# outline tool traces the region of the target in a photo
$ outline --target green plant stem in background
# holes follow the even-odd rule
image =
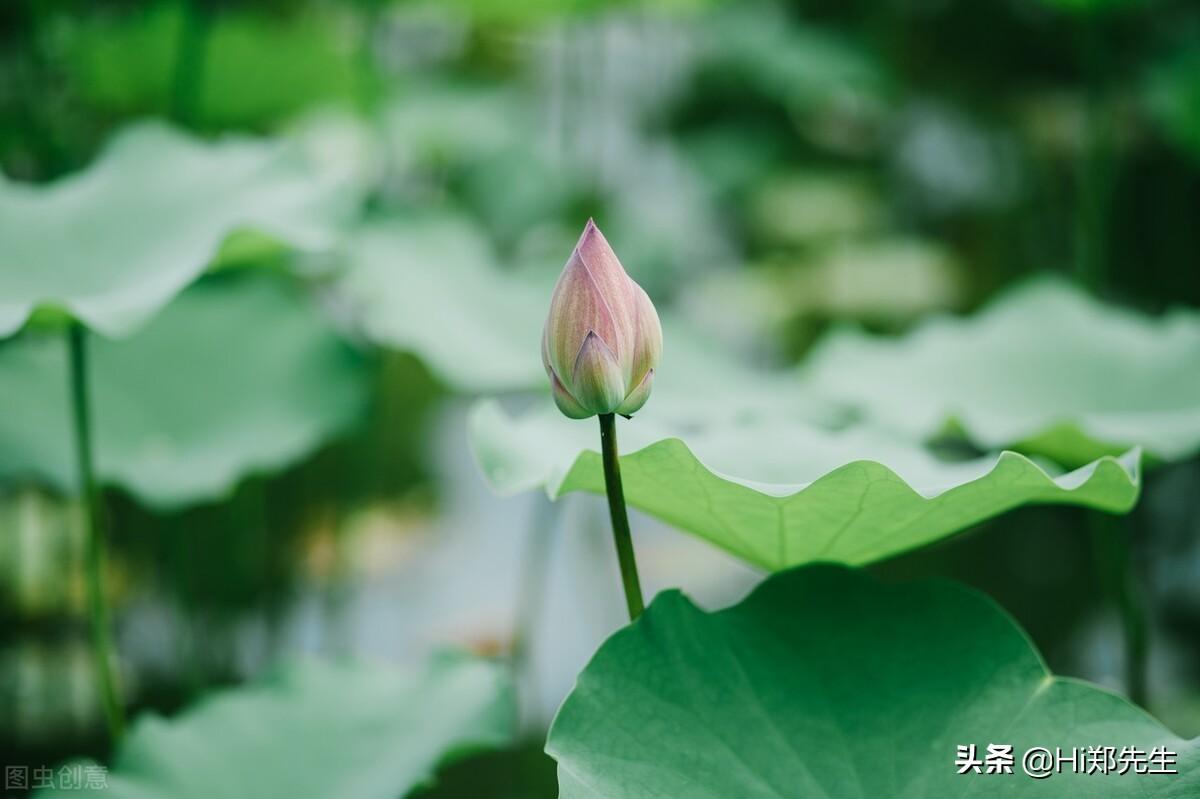
[[[1147,613],[1143,594],[1131,554],[1132,536],[1130,526],[1119,517],[1093,512],[1089,516],[1095,567],[1102,589],[1119,616],[1123,637],[1125,681],[1126,692],[1130,700],[1145,708],[1149,700],[1147,673],[1148,646]]]
[[[1114,115],[1112,111],[1105,62],[1108,57],[1101,20],[1095,17],[1080,20],[1077,33],[1079,58],[1086,82],[1084,101],[1085,122],[1078,160],[1076,180],[1075,263],[1076,276],[1080,283],[1094,291],[1105,289],[1108,270],[1106,244],[1108,224],[1112,202],[1115,149]]]
[[[644,610],[644,603],[639,580],[620,474],[614,414],[599,414],[606,491],[625,596],[631,622],[636,620]]]
[[[198,590],[198,559],[194,549],[200,539],[200,531],[188,520],[180,522],[172,532],[173,540],[169,541],[169,570],[173,581],[179,592],[179,609],[182,625],[181,644],[178,648],[179,673],[185,676],[187,693],[193,699],[203,693],[206,683],[203,637],[199,630],[199,615],[196,610]]]
[[[1081,284],[1095,292],[1105,291],[1108,281],[1107,233],[1113,200],[1116,152],[1115,123],[1107,72],[1108,52],[1102,15],[1093,15],[1079,21],[1079,57],[1086,81],[1085,105],[1086,119],[1078,164],[1075,236],[1076,275]],[[1091,532],[1093,556],[1099,582],[1119,616],[1123,635],[1125,686],[1130,699],[1145,708],[1148,700],[1146,665],[1148,650],[1146,610],[1130,554],[1131,531],[1114,517],[1092,512]]]
[[[83,495],[87,538],[86,547],[86,575],[90,629],[98,688],[111,738],[116,742],[123,734],[124,718],[114,667],[115,657],[105,583],[105,545],[100,495],[96,484],[93,467],[87,357],[87,331],[79,322],[72,322],[68,331],[72,412],[78,465],[79,487]]]
[[[201,111],[200,99],[203,88],[208,35],[210,22],[209,13],[199,2],[185,0],[182,9],[176,55],[169,99],[169,115],[177,123],[191,127],[198,122]]]
[[[349,621],[354,593],[354,566],[352,532],[346,523],[345,515],[334,502],[322,511],[323,524],[327,525],[332,539],[332,563],[322,595],[322,627],[323,649],[330,657],[343,658],[352,656],[354,647]]]

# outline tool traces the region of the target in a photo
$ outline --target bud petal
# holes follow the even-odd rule
[[[612,321],[612,334],[597,330],[618,358],[627,381],[631,379],[632,362],[635,346],[636,294],[642,291],[629,277],[609,244],[593,220],[589,219],[573,254],[583,263],[599,294],[604,299]]]
[[[660,320],[654,307],[648,296],[640,286],[633,284],[635,290],[634,345],[630,378],[630,386],[639,386],[646,374],[656,367],[661,357],[663,342],[663,337]]]
[[[629,405],[635,410],[644,404],[654,380],[646,378],[657,365],[662,350],[662,332],[656,312],[647,295],[627,274],[599,229],[589,220],[555,287],[543,335],[542,357],[559,408],[570,418],[614,412]]]
[[[548,377],[552,378],[552,380],[557,379],[557,375],[554,367],[551,361],[549,350],[548,336],[549,330],[549,325],[547,324],[544,329],[542,339],[542,344],[541,348],[543,365]]]
[[[654,373],[654,369],[652,368],[646,372],[641,381],[625,398],[615,412],[627,417],[631,416],[640,409],[648,399],[652,388]]]
[[[572,419],[583,419],[595,415],[583,407],[568,391],[556,375],[551,373],[552,394],[556,405],[563,414]]]
[[[625,397],[625,382],[616,358],[606,343],[594,332],[589,331],[579,352],[571,376],[571,386],[580,405],[592,414],[613,413]]]
[[[610,304],[600,291],[598,284],[582,258],[577,247],[565,267],[555,287],[545,329],[550,364],[560,376],[570,374],[576,357],[588,332],[595,332],[606,341],[615,345],[619,339]]]

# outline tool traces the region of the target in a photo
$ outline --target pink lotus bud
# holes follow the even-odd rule
[[[542,355],[558,408],[569,418],[583,419],[598,414],[617,413],[628,417],[641,408],[648,399],[662,348],[662,332],[657,312],[644,290],[629,277],[599,229],[589,220],[555,287],[543,335]]]

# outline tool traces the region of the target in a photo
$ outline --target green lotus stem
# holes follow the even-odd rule
[[[1122,525],[1120,519],[1093,511],[1089,515],[1096,569],[1102,589],[1119,615],[1123,636],[1126,693],[1131,700],[1145,708],[1149,698],[1147,674],[1147,664],[1149,645],[1145,601],[1131,555],[1131,537],[1129,527]]]
[[[68,331],[73,424],[77,456],[79,484],[84,499],[87,538],[86,545],[86,574],[89,620],[97,683],[110,735],[113,741],[121,739],[124,727],[124,714],[114,670],[115,655],[105,583],[105,546],[101,500],[95,479],[93,465],[87,358],[87,331],[79,322],[72,322]]]
[[[1106,227],[1113,200],[1113,177],[1116,155],[1108,77],[1106,73],[1108,56],[1101,19],[1090,18],[1079,21],[1077,52],[1086,82],[1084,101],[1086,120],[1076,171],[1075,264],[1076,275],[1081,284],[1093,290],[1103,290],[1107,276]]]
[[[555,286],[542,338],[542,358],[555,404],[567,418],[580,419],[599,416],[606,490],[623,585],[631,621],[639,617],[644,607],[621,482],[615,426],[615,414],[629,418],[644,406],[650,395],[663,347],[662,327],[655,307],[644,290],[630,277],[594,221],[589,219]]]
[[[201,656],[201,646],[197,626],[197,592],[196,587],[197,555],[193,550],[196,541],[200,539],[200,530],[194,529],[196,525],[189,520],[181,523],[177,534],[170,542],[170,562],[171,578],[179,589],[179,605],[183,626],[183,641],[178,648],[179,672],[186,676],[186,691],[190,699],[202,694],[206,682]]]
[[[643,612],[644,606],[624,497],[620,473],[614,414],[599,414],[605,483],[616,548],[630,621],[636,620]]]
[[[208,10],[194,0],[186,0],[181,5],[180,29],[176,45],[176,56],[173,68],[168,112],[175,122],[184,125],[193,125],[197,123],[200,109],[200,96],[203,86],[208,34],[210,22]]]

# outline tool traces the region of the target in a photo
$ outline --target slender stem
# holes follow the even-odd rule
[[[79,486],[83,496],[87,529],[86,567],[89,619],[97,682],[110,735],[113,741],[119,740],[123,732],[124,720],[114,667],[115,655],[105,583],[105,546],[101,500],[95,480],[93,468],[88,379],[86,330],[79,322],[73,322],[69,328],[70,376],[73,420],[78,466]]]
[[[196,698],[205,688],[205,675],[202,640],[197,609],[198,585],[198,554],[195,549],[202,535],[190,517],[182,520],[178,528],[166,542],[170,549],[171,577],[179,590],[178,609],[181,616],[180,630],[181,640],[177,653],[179,660],[179,672],[186,676],[186,689],[190,698]]]
[[[1092,522],[1091,529],[1097,571],[1103,590],[1118,613],[1123,633],[1125,680],[1127,696],[1135,703],[1145,707],[1148,701],[1147,661],[1149,645],[1145,601],[1131,555],[1131,530],[1117,518],[1094,511],[1089,513]]]
[[[1084,108],[1086,120],[1076,171],[1075,263],[1076,275],[1081,284],[1095,290],[1103,290],[1107,276],[1106,227],[1112,204],[1114,165],[1116,155],[1113,126],[1114,122],[1105,71],[1106,55],[1101,19],[1084,19],[1077,33],[1079,55],[1086,81]]]
[[[600,414],[599,418],[600,424],[603,462],[608,502],[623,585],[630,621],[636,620],[643,612],[644,606],[625,503],[620,473],[614,414]]]
[[[352,646],[348,625],[344,623],[352,596],[352,560],[350,532],[344,523],[342,512],[335,506],[328,509],[328,522],[331,533],[333,550],[332,567],[323,596],[323,603],[325,648],[331,656],[342,657],[351,654]]]
[[[207,51],[207,39],[210,22],[208,10],[194,0],[185,0],[180,4],[181,14],[179,34],[176,43],[176,55],[171,80],[168,113],[175,122],[182,125],[194,125],[199,122]]]
[[[1076,273],[1081,283],[1095,290],[1104,290],[1108,271],[1106,227],[1113,205],[1117,153],[1108,69],[1104,20],[1098,16],[1082,20],[1079,32],[1079,57],[1086,79],[1084,140],[1078,163],[1076,231]],[[1147,603],[1131,554],[1132,524],[1123,524],[1116,518],[1094,511],[1090,513],[1092,543],[1098,579],[1110,602],[1118,612],[1123,634],[1126,694],[1137,704],[1145,706],[1148,700],[1147,666],[1148,650]]]

